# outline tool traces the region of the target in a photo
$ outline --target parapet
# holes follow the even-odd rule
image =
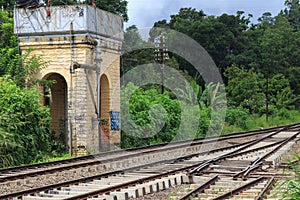
[[[89,34],[122,41],[123,39],[123,18],[115,14],[87,5],[70,5],[66,6],[39,7],[33,9],[27,8],[16,8],[14,12],[14,33],[19,36],[31,36],[54,35],[71,34]]]

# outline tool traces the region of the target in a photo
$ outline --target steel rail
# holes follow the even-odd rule
[[[264,156],[256,158],[255,162],[252,164],[248,165],[248,167],[235,175],[234,175],[233,179],[236,179],[241,176],[243,180],[246,180],[249,174],[253,171],[259,168],[259,167],[266,158],[273,154],[281,148],[290,141],[294,139],[296,136],[300,134],[300,132],[297,132],[297,133],[290,137],[285,139],[275,148],[269,152],[264,155]]]
[[[194,197],[198,194],[202,192],[206,189],[211,185],[212,185],[219,179],[218,175],[216,175],[204,183],[202,184],[198,187],[190,192],[179,199],[177,200],[189,200]]]
[[[258,195],[254,200],[263,200],[264,197],[270,189],[272,186],[273,188],[273,186],[275,182],[275,178],[273,177],[271,177],[268,182],[266,186]]]
[[[268,135],[250,142],[247,144],[233,151],[220,156],[209,160],[204,163],[201,163],[200,165],[189,172],[190,175],[201,172],[203,170],[208,167],[209,167],[210,164],[214,163],[227,158],[243,154],[250,152],[255,151],[266,148],[265,146],[243,152],[240,152],[243,150],[260,142],[277,134],[287,129],[289,127],[285,127]],[[275,144],[278,143],[277,141]],[[273,145],[272,143],[271,145]]]
[[[220,151],[226,150],[237,147],[242,145],[244,144],[237,144],[229,147],[224,147],[210,151],[199,153],[189,155],[162,161],[159,161],[134,167],[127,168],[122,170],[117,170],[110,172],[102,173],[98,175],[91,176],[79,179],[64,182],[35,188],[30,189],[3,195],[0,195],[0,199],[3,199],[19,197],[36,193],[43,191],[45,191],[56,188],[66,187],[72,185],[103,178],[104,177],[125,173],[123,172],[132,171],[146,167],[153,166],[159,164],[168,164],[175,163],[182,160],[186,160],[191,158],[195,156],[204,155],[208,153],[212,153]],[[199,165],[198,163],[193,165],[192,165],[171,171],[170,174],[175,173],[181,171],[186,171]]]
[[[83,161],[96,158],[98,157],[109,156],[126,152],[132,152],[140,150],[147,149],[162,147],[168,144],[168,145],[171,143],[163,143],[165,144],[160,144],[152,145],[145,147],[129,148],[131,149],[119,150],[110,152],[106,152],[98,154],[91,155],[78,157],[74,158],[64,159],[66,160],[53,161],[45,163],[41,163],[26,165],[7,168],[1,168],[0,171],[0,175],[6,173],[12,172],[16,172],[21,170],[43,168],[65,164],[73,163],[74,162]],[[266,129],[260,130],[255,130],[251,131],[234,133],[229,135],[215,136],[210,137],[206,138],[200,138],[192,140],[180,141],[172,142],[174,145],[188,142],[205,140],[216,139],[212,141],[221,140],[232,139],[234,138],[245,137],[258,134],[261,134],[276,130],[286,126],[277,126],[279,127],[274,127]],[[296,123],[294,124],[286,125],[290,127],[295,126],[300,126],[300,123]]]
[[[33,171],[20,174],[15,174],[7,176],[0,177],[0,181],[5,182],[3,181],[8,181],[25,178],[25,177],[29,177],[38,175],[42,174],[51,173],[58,171],[62,171],[72,169],[89,166],[93,165],[97,165],[104,164],[116,161],[118,161],[121,159],[125,159],[123,160],[133,157],[131,156],[135,156],[135,157],[157,152],[159,150],[148,150],[148,151],[133,153],[135,154],[126,154],[118,157],[112,158],[101,159],[97,159],[94,157],[90,157],[91,160],[87,161],[83,163],[67,163],[70,165],[61,166],[57,166],[47,169],[37,168],[42,170]],[[170,148],[166,148],[163,150],[171,150],[175,149],[188,147],[203,144],[202,140],[201,142],[178,146],[168,147]],[[216,141],[214,140],[209,140],[211,141],[206,141],[206,143],[211,143]],[[13,172],[17,171],[13,169],[12,172]],[[226,137],[222,139],[226,140]],[[232,145],[233,148],[236,145]],[[8,171],[9,174],[12,171]],[[82,162],[83,160],[78,159]],[[31,168],[34,169],[34,167]]]
[[[14,168],[0,169],[0,182],[16,180],[39,175],[72,169],[94,165],[104,164],[110,162],[119,161],[120,159],[124,159],[130,158],[133,156],[139,156],[143,155],[147,153],[154,153],[163,150],[161,149],[154,149],[150,150],[147,148],[138,148],[136,149],[131,149],[127,154],[123,155],[113,158],[108,158],[102,159],[97,157],[113,155],[118,154],[115,152],[109,152],[101,154],[75,158],[62,161],[56,161],[48,163],[42,163],[33,165],[16,167]],[[190,144],[183,144],[187,142],[178,142],[179,146],[171,146],[163,149],[164,150],[171,150],[175,149],[182,148],[204,144],[208,143],[212,143],[218,141],[232,139],[241,137],[239,135],[230,135],[220,138],[205,138],[206,140],[202,141],[203,139],[198,140]],[[19,174],[13,174],[17,172],[22,170],[35,170]],[[242,137],[248,137],[253,135],[253,132],[249,135],[245,134]],[[141,152],[131,153],[133,151],[137,151],[139,150],[146,150]],[[2,174],[6,173],[11,175],[5,175],[1,177],[1,172]],[[124,154],[124,151],[116,151],[119,152]],[[60,166],[61,164],[65,164],[64,166]],[[155,146],[151,146],[150,149],[154,147]],[[80,162],[78,163],[71,163],[73,162]],[[52,168],[46,168],[50,166]]]
[[[242,191],[246,190],[254,185],[255,185],[261,182],[266,179],[268,179],[264,177],[260,177],[256,179],[239,187],[228,192],[226,192],[226,193],[212,199],[213,200],[223,200],[231,197],[241,192]]]
[[[90,181],[96,179],[110,175],[116,174],[123,173],[126,171],[135,170],[140,168],[157,164],[166,163],[173,163],[179,160],[184,159],[188,159],[194,156],[205,154],[211,152],[215,152],[227,149],[235,148],[236,147],[245,145],[244,142],[243,144],[231,145],[233,146],[220,148],[212,151],[204,152],[186,156],[170,159],[166,161],[160,161],[153,163],[135,167],[128,168],[123,170],[119,170],[112,172],[110,172],[95,176],[69,181],[63,183],[55,184],[48,186],[41,187],[28,190],[0,196],[0,199],[4,199],[8,198],[19,197],[25,195],[31,194],[55,188],[66,186],[68,186],[82,182]],[[194,165],[185,167],[172,171],[166,173],[170,174],[174,173],[177,171],[185,171],[194,168],[200,164],[196,164]],[[246,145],[247,147],[248,143],[253,143],[251,142],[247,142]],[[140,178],[139,181],[140,183]]]

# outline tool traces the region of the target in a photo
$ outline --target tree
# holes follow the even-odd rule
[[[50,120],[49,109],[45,107],[40,107],[39,101],[40,97],[38,91],[35,89],[28,90],[17,86],[10,78],[0,77],[0,131],[0,167],[3,167],[22,164],[31,162],[39,158],[44,154],[49,152],[50,143],[49,140],[49,132]]]
[[[139,65],[150,63],[152,63],[154,58],[152,49],[153,45],[151,42],[144,41],[141,36],[138,29],[135,25],[131,25],[133,26],[128,27],[125,32],[124,35],[124,39],[122,47],[121,68],[121,74],[122,76],[128,71]]]
[[[142,47],[143,43],[142,37],[140,36],[138,28],[134,25],[133,25],[129,27],[125,30],[124,37],[124,39],[122,47],[123,47],[123,51],[130,51],[134,49],[137,49]]]
[[[294,104],[297,99],[292,90],[289,83],[289,80],[285,78],[286,77],[282,74],[279,73],[273,76],[272,76],[269,82],[269,94],[270,98],[269,100],[271,105],[273,105],[279,110],[283,108],[289,109],[293,109],[294,108]]]
[[[266,26],[270,26],[274,25],[274,21],[275,21],[270,12],[265,12],[259,19],[258,17],[259,26],[262,27]]]
[[[228,78],[228,85],[226,89],[228,95],[230,106],[240,107],[238,106],[248,109],[252,113],[264,114],[266,112],[265,108],[266,96],[266,80],[262,73],[256,72],[252,69],[249,70],[235,66],[227,67],[226,74]],[[268,102],[272,109],[279,110],[283,108],[287,109],[291,109],[297,99],[292,90],[289,83],[289,80],[285,78],[283,74],[278,73],[269,77],[269,81],[268,90]]]
[[[13,19],[8,16],[8,12],[4,11],[0,11],[0,41],[1,39],[0,46],[0,76],[6,74],[7,74],[7,68],[18,53],[17,41],[17,37],[13,34],[13,27],[14,29],[13,23]]]
[[[262,74],[256,72],[252,69],[248,70],[233,65],[233,66],[227,68],[225,75],[228,79],[228,84],[226,88],[226,91],[228,95],[229,103],[232,106],[238,107],[240,106],[247,109],[252,113],[259,113],[262,108],[264,107],[265,103],[265,97],[264,90],[265,82]]]
[[[248,42],[245,33],[249,26],[251,15],[247,17],[244,16],[242,11],[238,11],[236,15],[230,15],[224,14],[218,17],[211,16],[207,16],[202,10],[198,11],[196,9],[188,8],[183,8],[175,15],[171,15],[169,24],[164,20],[155,23],[153,27],[159,27],[163,28],[168,27],[172,29],[185,34],[197,41],[200,45],[204,47],[213,59],[218,67],[223,71],[230,63],[231,59],[230,56],[239,54],[244,51],[247,47]],[[174,55],[178,62],[180,70],[186,70],[192,77],[198,72],[190,64],[183,59]],[[153,31],[149,33],[152,39],[158,34]]]
[[[297,37],[299,37],[299,33],[295,33],[288,23],[287,19],[281,16],[275,17],[275,22],[273,26],[270,26],[265,29],[262,35],[259,39],[259,45],[261,49],[261,55],[262,57],[261,66],[269,67],[270,72],[275,73],[284,73],[289,66],[293,65],[298,64],[296,60],[300,60],[299,54],[299,50],[298,45],[300,41]]]
[[[293,27],[297,30],[299,30],[300,26],[300,7],[299,0],[286,0],[285,3],[284,3],[287,8],[285,8],[283,14],[288,20],[292,26]]]
[[[104,10],[117,14],[123,17],[124,21],[127,22],[129,18],[128,19],[127,8],[128,2],[125,0],[96,0],[94,1],[97,7]],[[87,3],[90,1],[88,0],[85,2]]]
[[[86,0],[82,2],[83,1],[77,0],[51,0],[51,5],[55,6],[62,5],[72,5],[81,4],[81,2],[84,4],[92,5],[92,2],[99,8],[118,15],[122,16],[125,22],[127,22],[129,18],[128,19],[127,8],[128,2],[125,0]],[[47,5],[49,1],[49,0],[47,0],[46,3]]]
[[[15,4],[16,1],[14,0],[0,0],[0,8],[5,11],[6,11],[9,17],[12,18],[13,16],[13,12]]]
[[[130,83],[122,88],[122,93],[121,97],[122,109],[122,146],[124,148],[142,146],[159,143],[170,142],[177,133],[180,122],[180,104],[177,100],[171,99],[167,93],[161,94],[155,89],[147,89],[139,88]],[[128,119],[132,119],[131,123]],[[134,92],[131,96],[132,90]]]

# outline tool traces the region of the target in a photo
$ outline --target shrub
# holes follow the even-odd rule
[[[247,129],[247,125],[246,123],[249,113],[249,111],[248,110],[241,107],[228,107],[226,113],[226,122],[230,125],[234,125],[243,129]]]
[[[0,163],[0,167],[4,167],[13,165],[17,165],[25,163],[29,163],[35,160],[44,153],[49,151],[49,128],[50,120],[49,109],[40,106],[39,101],[40,97],[38,91],[35,89],[22,89],[16,85],[13,81],[6,77],[7,78],[0,77],[0,151],[1,158]]]

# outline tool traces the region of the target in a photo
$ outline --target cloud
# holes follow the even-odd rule
[[[152,27],[155,22],[160,20],[165,19],[169,20],[170,15],[178,13],[179,9],[185,7],[190,7],[195,8],[199,10],[203,10],[205,14],[218,16],[224,13],[231,14],[235,14],[239,10],[245,11],[246,14],[252,13],[254,22],[265,12],[271,12],[274,16],[278,14],[280,10],[284,9],[284,0],[128,0],[128,6],[129,22],[125,24],[125,28],[131,25],[136,25],[140,28]]]

